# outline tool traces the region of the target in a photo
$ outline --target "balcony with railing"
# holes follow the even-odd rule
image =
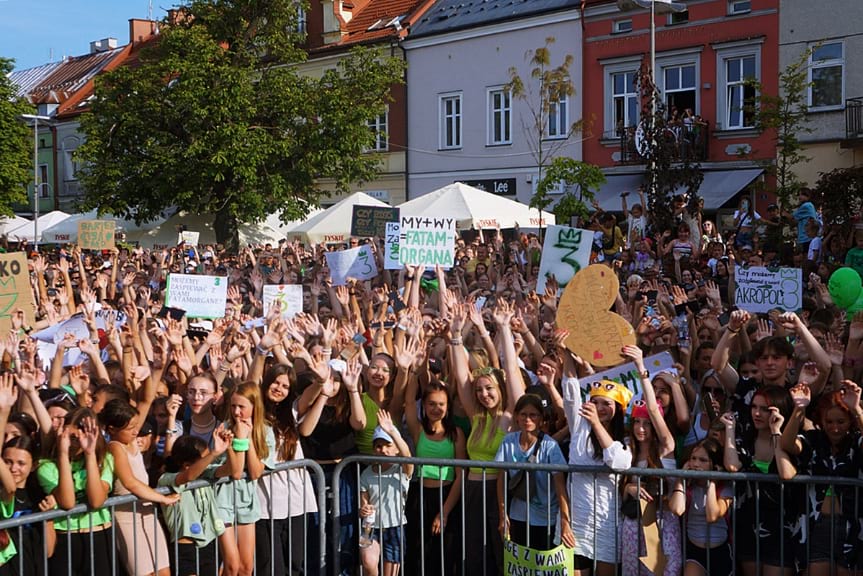
[[[863,145],[863,97],[857,97],[846,99],[845,112],[846,133],[843,147],[855,147]]]
[[[672,160],[677,161],[687,161],[695,162],[707,160],[708,156],[709,126],[707,122],[690,123],[666,126],[659,136],[672,151]],[[620,144],[620,155],[619,164],[642,164],[648,161],[647,153],[649,146],[641,126],[632,126],[616,130],[609,136],[618,140]]]

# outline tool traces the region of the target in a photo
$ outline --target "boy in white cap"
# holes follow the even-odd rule
[[[360,554],[365,574],[372,576],[392,576],[398,573],[402,558],[403,525],[407,522],[404,511],[413,464],[374,464],[363,471],[360,477],[360,493],[361,501],[360,516],[363,520],[363,528],[360,538]],[[374,451],[377,455],[411,457],[410,449],[393,423],[388,411],[379,410],[377,416],[379,425],[375,428],[372,440]],[[379,571],[381,555],[383,548],[383,573]]]

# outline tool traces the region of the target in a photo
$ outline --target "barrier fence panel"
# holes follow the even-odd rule
[[[207,480],[196,480],[183,485],[181,493],[191,496],[187,502],[174,504],[165,515],[161,506],[143,502],[131,495],[110,497],[98,512],[80,504],[71,509],[18,514],[0,522],[0,535],[8,534],[16,549],[16,554],[0,562],[0,571],[8,575],[95,576],[149,573],[140,566],[170,566],[171,574],[198,574],[202,576],[215,576],[219,573],[220,547],[219,538],[215,538],[205,546],[197,546],[193,540],[170,536],[189,533],[205,539],[207,512],[214,504],[214,490],[224,491],[234,510],[234,525],[243,524],[242,507],[248,503],[249,489],[253,498],[260,499],[261,520],[255,523],[255,534],[267,536],[266,541],[255,541],[255,574],[259,576],[327,574],[326,554],[325,475],[320,465],[311,459],[279,463],[242,491],[242,480],[222,479],[215,483]],[[191,507],[184,516],[180,509],[185,503]],[[164,494],[172,493],[171,488],[163,487],[158,490]]]
[[[619,574],[683,574],[688,563],[696,564],[707,574],[769,576],[794,573],[847,574],[863,568],[863,554],[857,554],[863,539],[858,498],[863,479],[807,476],[781,481],[776,474],[714,472],[676,469],[633,468],[618,473],[602,466],[582,467],[524,462],[484,462],[357,455],[346,458],[334,468],[331,481],[333,511],[329,544],[332,574],[356,574],[373,557],[376,561],[372,573],[383,574],[384,561],[401,564],[400,573],[422,576],[530,573],[563,558],[575,568],[594,571],[606,562]],[[350,509],[361,510],[363,490],[374,498],[391,498],[376,509],[373,526],[363,524],[362,514],[351,516],[358,539],[345,539],[345,485],[352,484]],[[558,506],[565,502],[571,512],[570,525],[576,541],[576,551],[557,553],[562,534],[557,515]],[[398,488],[398,471],[408,464],[414,468],[408,492]],[[458,501],[444,522],[438,516],[454,490]],[[509,540],[500,539],[499,527],[508,527]],[[448,475],[447,469],[461,469],[461,475]],[[344,549],[359,546],[359,555]],[[557,493],[563,484],[566,498]],[[505,566],[505,555],[514,566]]]

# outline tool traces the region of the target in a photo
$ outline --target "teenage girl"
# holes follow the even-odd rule
[[[471,422],[471,431],[466,444],[468,458],[475,461],[493,461],[503,440],[513,423],[513,412],[517,401],[524,394],[524,386],[518,364],[510,323],[514,315],[514,308],[503,299],[499,299],[493,310],[493,317],[497,330],[497,338],[503,355],[504,371],[488,366],[469,372],[467,355],[462,342],[462,331],[472,303],[464,304],[454,309],[450,338],[454,375],[460,402]],[[498,507],[493,504],[499,500],[497,471],[479,466],[470,469],[465,487],[464,501],[465,509],[465,548],[472,552],[467,555],[467,570],[471,575],[496,574],[502,572],[503,544],[497,528],[500,523]],[[481,320],[476,319],[477,327],[483,339],[488,339],[488,334]]]
[[[80,513],[54,521],[57,538],[55,551],[49,560],[49,575],[66,576],[70,574],[112,574],[111,555],[104,553],[113,547],[111,516],[110,510],[102,507],[112,488],[114,477],[114,466],[113,457],[106,453],[106,445],[92,411],[84,407],[73,410],[66,415],[63,426],[48,454],[49,459],[41,462],[37,471],[39,483],[45,493],[53,495],[59,508],[68,510],[80,503],[87,503],[93,511]]]
[[[438,576],[455,574],[461,555],[457,529],[461,519],[449,516],[455,511],[460,497],[462,470],[451,466],[428,466],[421,466],[418,472],[419,482],[412,483],[408,496],[406,511],[408,521],[406,542],[408,547],[404,560],[414,563],[411,570],[406,569],[405,573]],[[415,403],[418,387],[418,377],[410,375],[407,382],[405,416],[409,432],[414,442],[416,456],[420,458],[465,459],[466,455],[464,434],[452,421],[450,397],[445,386],[437,380],[427,384],[422,394],[422,415],[418,417]],[[418,347],[411,340],[404,345],[408,353],[419,354]],[[399,370],[403,369],[404,351],[399,354]],[[414,363],[409,358],[404,364],[409,366]]]
[[[225,460],[216,471],[216,477],[229,476],[233,481],[216,486],[216,501],[218,513],[226,528],[219,540],[220,551],[223,561],[222,576],[250,576],[254,573],[255,537],[255,524],[260,517],[260,503],[257,492],[257,482],[264,470],[263,460],[270,454],[266,439],[265,415],[259,386],[253,382],[244,382],[233,390],[229,399],[229,416],[226,425],[233,435],[233,439],[226,452]]]
[[[179,494],[164,495],[148,487],[148,473],[137,439],[141,416],[135,407],[122,400],[110,400],[104,407],[98,417],[110,438],[107,450],[113,458],[115,471],[114,495],[133,494],[146,502],[171,505],[179,501]],[[117,507],[114,514],[119,555],[128,574],[170,576],[169,554],[162,526],[157,522],[154,508],[147,504],[135,506],[130,505]]]
[[[733,572],[732,553],[726,516],[733,500],[733,491],[731,486],[710,479],[694,480],[685,487],[683,479],[677,479],[669,501],[669,509],[678,516],[685,516],[686,524],[686,559],[684,576],[727,576]],[[694,445],[682,469],[697,471],[724,471],[723,464],[722,444],[711,438],[707,438]]]
[[[680,539],[680,526],[678,518],[669,510],[667,499],[669,494],[658,478],[642,478],[640,482],[630,477],[623,490],[623,502],[632,501],[637,505],[628,507],[635,512],[634,516],[629,515],[623,519],[622,536],[623,576],[650,575],[654,573],[640,559],[641,542],[645,531],[659,527],[658,537],[665,560],[664,575],[669,576],[678,576],[682,565]],[[629,442],[638,468],[676,469],[674,438],[667,425],[661,408],[657,402],[651,379],[647,377],[641,349],[636,346],[624,346],[623,355],[633,360],[639,373],[643,376],[641,380],[643,399],[635,402],[631,413]],[[641,511],[642,501],[646,503],[643,514],[656,519],[652,522],[645,522]]]

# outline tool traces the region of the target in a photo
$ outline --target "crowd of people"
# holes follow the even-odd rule
[[[675,226],[658,230],[641,203],[623,207],[624,217],[597,211],[585,225],[595,232],[593,260],[619,275],[621,289],[612,309],[632,324],[638,343],[620,349],[620,362],[634,362],[640,382],[633,388],[606,378],[581,386],[597,369],[565,346],[572,327],[559,323],[560,284],[552,277],[536,292],[542,254],[540,237],[516,231],[460,236],[452,268],[384,270],[380,238],[352,240],[371,244],[382,271],[375,279],[333,286],[324,256],[329,247],[287,242],[228,253],[219,246],[179,246],[164,251],[125,247],[99,253],[68,246],[27,254],[35,311],[11,311],[11,330],[0,339],[0,430],[2,441],[0,516],[8,518],[86,503],[88,511],[0,533],[0,572],[7,574],[109,574],[115,548],[119,571],[129,574],[188,575],[317,574],[316,526],[320,515],[310,474],[304,468],[278,469],[279,464],[304,459],[318,461],[330,486],[340,460],[359,453],[372,458],[339,474],[338,560],[342,574],[501,574],[506,540],[543,550],[562,544],[573,552],[579,574],[723,576],[740,569],[747,576],[851,574],[863,562],[857,489],[843,485],[781,485],[774,480],[730,483],[718,475],[693,480],[626,473],[633,468],[859,478],[861,471],[863,313],[850,318],[833,304],[825,284],[834,270],[863,250],[863,228],[813,246],[826,228],[801,194],[801,208],[788,216],[802,228],[797,243],[782,243],[783,214],[763,220],[746,205],[734,229],[721,231],[675,200]],[[737,268],[782,263],[791,265],[806,266],[808,283],[801,310],[752,314],[733,305]],[[224,317],[205,322],[164,306],[167,276],[179,273],[227,276],[228,288]],[[264,313],[264,285],[302,284],[304,311],[287,318],[277,301]],[[607,472],[527,472],[486,467],[492,461],[607,467]],[[473,467],[373,463],[380,456],[472,460]],[[675,365],[654,373],[644,359],[669,351]],[[135,494],[138,505],[104,508],[108,496]],[[87,338],[62,331],[75,318],[86,324]],[[189,490],[190,481],[227,479]]]

